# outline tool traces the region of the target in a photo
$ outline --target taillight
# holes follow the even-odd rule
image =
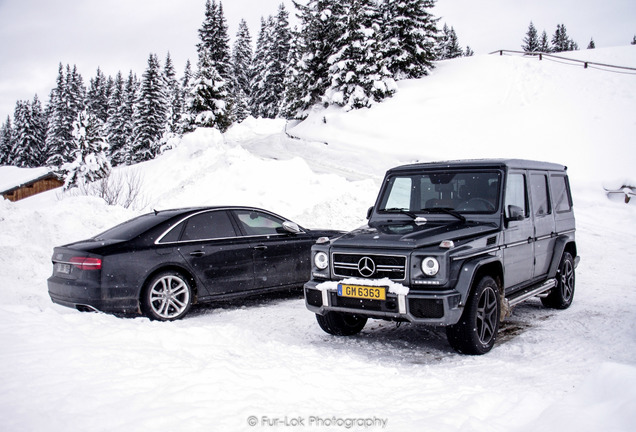
[[[73,266],[81,270],[100,270],[102,266],[102,261],[100,258],[84,257],[72,257],[69,261]]]

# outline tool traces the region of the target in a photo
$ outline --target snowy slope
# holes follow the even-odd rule
[[[636,234],[636,206],[606,199],[602,184],[635,183],[636,77],[521,57],[479,56],[440,63],[429,78],[401,83],[396,97],[371,109],[346,113],[336,109],[317,112],[300,125],[288,125],[288,133],[302,139],[287,138],[283,121],[249,119],[225,133],[201,129],[185,137],[179,146],[156,159],[123,170],[139,171],[144,183],[143,203],[147,209],[210,204],[245,204],[266,207],[306,226],[350,229],[363,224],[367,208],[372,205],[384,171],[393,165],[415,161],[477,157],[524,157],[564,163],[570,167],[582,260],[577,272],[577,292],[570,310],[550,311],[534,300],[518,307],[504,325],[496,348],[488,355],[476,358],[458,355],[449,349],[443,331],[376,321],[353,338],[334,338],[322,332],[298,295],[280,295],[197,308],[187,319],[169,324],[83,313],[51,304],[46,291],[46,279],[51,272],[50,257],[53,246],[87,237],[144,211],[104,205],[98,198],[65,196],[54,190],[16,203],[0,202],[0,429],[8,431],[105,431],[378,430],[401,431],[631,431],[636,420],[636,270],[632,258]],[[636,46],[576,53],[604,62],[636,67]]]

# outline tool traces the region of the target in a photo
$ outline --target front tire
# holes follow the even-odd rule
[[[176,272],[169,271],[158,274],[147,283],[146,288],[143,292],[141,302],[142,306],[142,310],[147,317],[153,320],[164,321],[171,321],[183,318],[187,313],[192,305],[193,291],[191,285],[184,276]]]
[[[332,311],[327,313],[324,315],[316,315],[317,322],[324,331],[329,334],[339,336],[349,336],[357,334],[363,329],[367,321],[367,317],[363,316]]]
[[[546,297],[541,298],[543,305],[550,308],[559,309],[566,309],[572,304],[575,287],[575,275],[574,260],[572,256],[569,252],[564,252],[559,268],[557,276],[557,286],[550,291]]]
[[[460,353],[474,355],[481,355],[490,351],[494,345],[498,333],[500,312],[500,304],[499,287],[496,281],[490,276],[484,276],[479,281],[470,294],[460,321],[456,324],[446,328],[447,337],[451,346]]]

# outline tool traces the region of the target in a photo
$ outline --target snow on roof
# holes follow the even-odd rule
[[[13,166],[0,166],[0,193],[7,191],[44,176],[50,172],[50,169],[46,167],[32,168],[21,168]]]

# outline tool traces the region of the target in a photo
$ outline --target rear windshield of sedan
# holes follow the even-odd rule
[[[95,237],[96,240],[121,240],[123,241],[130,240],[156,226],[170,217],[172,215],[161,213],[157,214],[152,213],[143,215],[120,224],[100,234]]]

